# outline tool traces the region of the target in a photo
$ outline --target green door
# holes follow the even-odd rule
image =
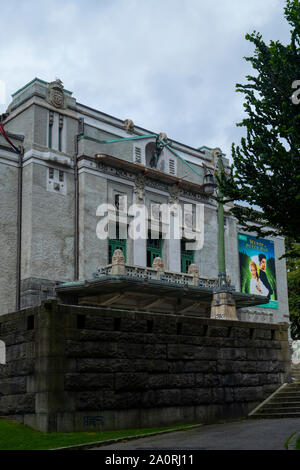
[[[125,264],[126,262],[126,239],[110,239],[108,248],[109,248],[108,264],[111,264],[112,262],[112,258],[113,254],[116,249],[121,249],[123,252],[125,259]]]
[[[192,250],[186,250],[185,247],[186,242],[183,240],[181,240],[181,272],[183,273],[187,273],[188,271],[189,266],[194,263],[194,251]]]
[[[147,267],[152,267],[153,262],[156,257],[158,257],[162,258],[162,239],[152,239],[148,238],[147,241]]]

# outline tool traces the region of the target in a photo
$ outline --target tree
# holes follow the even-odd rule
[[[241,140],[240,145],[232,144],[233,163],[229,175],[222,171],[217,176],[225,201],[235,201],[235,205],[231,210],[245,230],[253,231],[262,236],[269,235],[274,233],[290,237],[298,243],[300,239],[299,217],[300,211],[300,160],[299,156],[300,142],[300,104],[293,104],[297,92],[291,86],[296,80],[300,80],[300,0],[287,0],[284,12],[286,19],[292,27],[290,44],[284,46],[278,41],[266,45],[260,33],[254,32],[246,35],[246,39],[255,45],[254,57],[245,57],[252,65],[255,72],[253,76],[248,75],[246,85],[237,84],[235,89],[245,95],[244,105],[246,116],[238,126],[245,126],[247,134]],[[295,92],[293,100],[291,98]]]
[[[296,340],[300,340],[300,298],[299,294],[300,278],[300,244],[296,244],[291,240],[287,238],[286,245],[289,252],[297,253],[292,257],[287,256],[287,275],[289,298],[289,306],[291,326],[291,333],[292,339]]]

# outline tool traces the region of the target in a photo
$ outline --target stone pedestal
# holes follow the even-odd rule
[[[112,263],[111,274],[117,274],[124,275],[126,274],[125,259],[123,252],[119,249],[116,249],[114,252],[112,259]]]
[[[236,307],[235,302],[231,293],[227,291],[221,291],[213,293],[213,298],[211,306],[211,318],[218,319],[230,320],[234,320],[238,321],[236,313]]]
[[[200,278],[199,274],[199,270],[197,265],[195,264],[191,264],[188,269],[188,274],[193,275],[193,285],[198,286],[199,282],[199,278]]]
[[[159,280],[161,279],[161,275],[164,274],[165,271],[164,262],[160,257],[156,257],[153,262],[152,267],[153,268],[157,270],[157,280]]]

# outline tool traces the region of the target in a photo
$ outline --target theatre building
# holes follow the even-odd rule
[[[13,416],[44,431],[89,429],[99,425],[105,428],[213,419],[222,416],[242,416],[281,384],[287,371],[287,331],[289,318],[285,259],[279,259],[285,250],[284,239],[278,236],[262,239],[243,231],[227,205],[220,207],[215,198],[217,189],[214,174],[220,163],[225,170],[229,168],[229,161],[218,147],[211,149],[201,144],[201,132],[198,149],[179,142],[159,130],[151,131],[140,127],[130,119],[123,120],[79,103],[58,79],[49,83],[36,78],[13,94],[6,113],[1,118],[0,151],[0,339],[6,343],[6,364],[0,364],[0,414]],[[236,369],[230,371],[232,361],[236,363]]]

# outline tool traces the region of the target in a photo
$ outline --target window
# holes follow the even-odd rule
[[[112,258],[115,251],[116,250],[118,249],[122,250],[125,258],[125,264],[126,262],[126,240],[114,239],[109,239],[108,252],[108,264],[112,264]]]
[[[127,195],[123,193],[115,193],[114,196],[114,204],[117,211],[122,211],[122,212],[126,211],[127,199]]]
[[[147,267],[152,267],[153,262],[156,257],[158,257],[162,258],[162,244],[161,233],[159,239],[151,239],[149,235],[147,241]]]
[[[64,119],[62,115],[59,115],[59,122],[58,139],[58,150],[61,151],[62,151],[62,131],[63,127]]]
[[[169,173],[173,175],[175,175],[176,171],[175,173],[175,160],[171,158],[169,158]]]
[[[194,251],[192,250],[186,250],[185,248],[186,240],[181,240],[181,272],[183,273],[187,273],[188,271],[189,266],[194,263]]]
[[[52,148],[52,136],[53,126],[54,118],[54,114],[51,110],[49,113],[49,117],[48,134],[48,147],[51,148]]]
[[[54,192],[59,194],[66,195],[66,172],[51,167],[47,169],[47,178],[46,187],[47,191]]]
[[[109,239],[108,248],[108,264],[112,264],[112,258],[115,250],[120,249],[122,250],[125,258],[125,264],[126,262],[127,255],[126,250],[126,239],[124,239],[120,238],[120,229],[119,224],[117,221],[116,228],[116,238],[114,239]]]
[[[142,151],[140,147],[135,147],[135,163],[143,164],[142,163]]]
[[[155,152],[156,145],[155,147],[155,142],[151,142],[147,144],[145,149],[146,155],[146,166],[151,167],[151,166],[153,163],[152,159],[153,155],[154,150]]]

